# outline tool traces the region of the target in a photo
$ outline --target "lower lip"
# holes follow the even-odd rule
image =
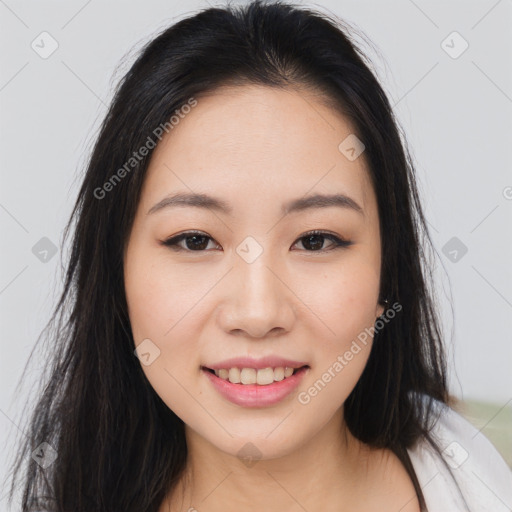
[[[207,370],[202,369],[215,388],[224,398],[237,405],[245,407],[261,407],[270,406],[278,403],[286,397],[296,389],[309,369],[309,367],[303,367],[291,376],[279,381],[267,385],[249,384],[234,384],[219,377]]]

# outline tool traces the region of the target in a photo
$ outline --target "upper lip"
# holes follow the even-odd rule
[[[299,368],[303,366],[307,366],[307,363],[283,358],[276,356],[267,356],[259,359],[255,359],[250,357],[240,357],[228,359],[217,363],[202,366],[214,370],[227,369],[236,367],[241,368],[247,368],[262,369],[270,367],[273,368],[284,367]]]

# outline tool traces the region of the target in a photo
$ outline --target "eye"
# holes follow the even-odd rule
[[[203,252],[208,245],[208,240],[214,240],[204,233],[199,231],[191,231],[189,232],[185,232],[166,240],[160,243],[176,251]],[[179,245],[183,240],[185,243],[185,247]]]
[[[316,230],[307,233],[301,236],[296,243],[302,241],[303,246],[307,249],[313,247],[313,250],[309,250],[306,252],[325,252],[339,248],[343,248],[352,245],[351,241],[342,239],[332,233]],[[325,239],[329,239],[332,243],[331,247],[327,249],[322,249]]]
[[[301,241],[307,252],[326,252],[338,248],[349,247],[353,242],[342,239],[332,233],[316,230],[302,235],[293,245]],[[160,243],[176,251],[203,252],[207,249],[209,241],[214,241],[211,237],[204,233],[199,231],[185,232],[166,240]],[[331,247],[327,249],[323,248],[325,239],[329,239],[332,243]],[[185,241],[185,247],[179,245]],[[310,250],[311,246],[314,249]]]

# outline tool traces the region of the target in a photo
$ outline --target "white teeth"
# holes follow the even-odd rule
[[[290,367],[278,367],[274,369],[269,367],[263,369],[245,368],[241,369],[234,367],[229,369],[224,369],[214,370],[216,376],[232,383],[267,385],[272,383],[275,381],[280,381],[287,377],[289,377],[294,373],[294,368]]]
[[[219,370],[219,374],[218,376],[224,379],[227,379],[229,373],[227,369],[221,369]]]
[[[260,369],[257,371],[256,378],[256,383],[260,385],[264,385],[271,384],[274,380],[274,370],[271,368],[266,368],[264,369]]]
[[[255,369],[249,368],[243,368],[240,373],[240,379],[242,384],[255,384],[257,379],[257,372]]]
[[[280,381],[284,379],[285,375],[284,369],[283,367],[279,367],[274,370],[274,380],[276,381]]]
[[[230,383],[240,383],[240,370],[237,368],[231,368],[228,373]]]

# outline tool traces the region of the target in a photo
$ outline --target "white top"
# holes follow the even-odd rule
[[[512,471],[490,441],[478,430],[458,413],[447,406],[436,401],[435,405],[441,408],[441,413],[431,432],[436,439],[449,469],[443,463],[442,459],[426,440],[422,440],[413,448],[408,451],[422,490],[429,512],[510,512],[512,508]],[[454,477],[460,488],[460,492],[454,481]]]

